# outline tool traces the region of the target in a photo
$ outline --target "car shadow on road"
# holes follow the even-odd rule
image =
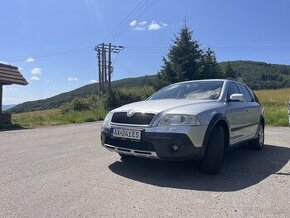
[[[152,160],[140,158],[134,158],[124,161],[117,161],[110,165],[109,169],[113,172],[121,176],[137,181],[161,187],[168,187],[180,189],[198,190],[205,191],[219,191],[223,192],[228,191],[237,191],[254,185],[262,181],[274,173],[277,176],[290,176],[289,172],[278,172],[288,163],[290,156],[290,148],[282,147],[271,145],[266,145],[262,151],[255,151],[251,150],[246,147],[241,147],[230,151],[226,154],[222,171],[217,175],[211,175],[200,172],[198,167],[198,163],[186,162],[173,162],[157,160]]]
[[[10,124],[12,125],[4,126],[0,126],[0,132],[11,131],[20,130],[24,130],[29,129],[29,128],[21,126],[17,124]]]

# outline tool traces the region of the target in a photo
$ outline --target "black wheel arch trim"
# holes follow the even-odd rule
[[[262,120],[263,122],[263,129],[265,127],[266,123],[265,124],[266,121],[264,116],[262,115],[260,115],[259,124]]]
[[[217,113],[219,114],[215,114],[208,125],[204,138],[202,146],[203,150],[203,153],[205,153],[207,146],[209,138],[214,128],[218,122],[223,121],[226,123],[227,127],[228,134],[230,130],[229,129],[229,124],[226,118],[223,114]]]

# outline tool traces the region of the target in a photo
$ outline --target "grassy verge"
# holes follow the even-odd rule
[[[285,88],[287,89],[266,90],[260,90],[255,92],[262,103],[265,109],[266,117],[266,122],[268,125],[277,126],[287,126],[289,125],[287,108],[288,106],[288,101],[290,101],[290,88]]]
[[[22,126],[25,127],[33,127],[46,126],[66,124],[79,123],[96,121],[104,119],[105,115],[106,115],[106,111],[87,110],[88,111],[70,111],[64,114],[61,110],[55,109],[53,110],[47,110],[31,112],[17,114],[13,114],[12,116],[12,120],[13,124],[17,124]]]

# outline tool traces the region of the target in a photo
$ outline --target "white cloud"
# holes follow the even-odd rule
[[[37,75],[42,73],[42,69],[40,68],[36,68],[38,67],[34,68],[31,70],[31,72],[33,75]]]
[[[163,22],[157,22],[153,20],[148,26],[147,24],[148,22],[144,20],[145,21],[139,22],[138,22],[135,20],[134,20],[129,24],[132,28],[132,29],[137,31],[148,30],[150,31],[159,30],[163,28],[168,26],[168,24]]]
[[[162,27],[157,23],[153,23],[153,22],[148,26],[148,30],[158,30]]]
[[[147,28],[149,31],[158,30],[162,28],[167,27],[168,25],[167,23],[152,21],[147,27]]]
[[[19,69],[20,71],[24,69],[23,67],[18,67],[18,71]]]
[[[132,21],[128,24],[132,27],[136,26],[137,22],[138,21],[134,20]]]
[[[70,77],[69,76],[68,81],[77,81],[79,79],[76,77]]]
[[[29,79],[31,80],[36,80],[37,81],[41,79],[37,76],[34,76]]]
[[[146,29],[146,27],[138,26],[136,26],[133,30],[141,31]]]
[[[7,65],[11,65],[9,63],[4,61],[0,61],[0,63]]]
[[[97,80],[91,79],[93,80],[88,81],[91,83],[97,83]]]
[[[147,23],[147,21],[138,22],[137,24],[137,20],[135,24],[133,27],[134,27],[133,30],[141,31],[146,29],[146,26],[145,26]]]
[[[27,59],[26,60],[27,63],[34,62],[36,60],[34,58],[30,57]]]
[[[138,23],[139,25],[143,25],[143,26],[147,24],[147,21],[143,21]]]

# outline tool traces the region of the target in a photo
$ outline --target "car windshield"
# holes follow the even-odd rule
[[[219,98],[222,88],[224,82],[222,81],[190,81],[192,82],[187,82],[183,83],[173,84],[163,88],[154,94],[148,99],[150,100],[171,99],[177,99],[198,100],[215,100]]]

